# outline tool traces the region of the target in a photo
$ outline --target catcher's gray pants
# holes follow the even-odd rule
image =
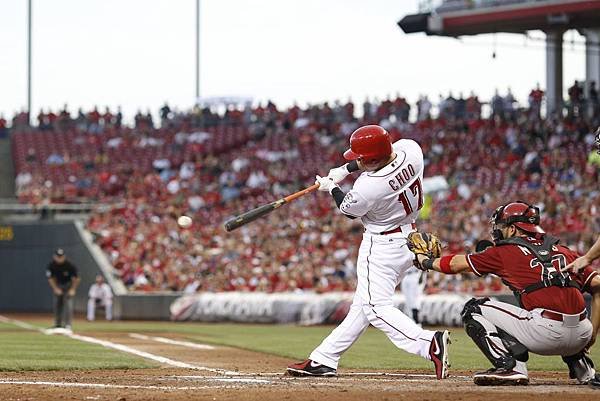
[[[472,317],[483,325],[488,334],[487,338],[495,345],[490,348],[498,347],[504,352],[508,351],[498,336],[489,336],[489,333],[497,333],[498,327],[514,337],[531,352],[541,355],[551,355],[570,356],[578,353],[585,347],[591,338],[592,332],[592,325],[589,319],[580,320],[580,315],[563,315],[563,321],[558,321],[542,317],[541,315],[544,309],[539,308],[529,311],[506,303],[488,300],[480,304],[481,314],[473,313]],[[516,370],[527,375],[526,363],[517,361]]]
[[[72,317],[73,313],[73,298],[67,295],[67,290],[62,290],[64,291],[62,295],[54,295],[54,317],[55,327],[64,327],[71,326]]]

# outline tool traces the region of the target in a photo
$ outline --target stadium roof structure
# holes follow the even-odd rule
[[[514,33],[524,33],[531,30],[562,30],[592,28],[600,28],[600,0],[511,0],[481,1],[476,3],[472,1],[459,0],[457,1],[446,1],[436,8],[416,14],[404,16],[398,23],[405,33],[423,32],[429,35],[436,35],[456,37],[458,36],[505,32]]]
[[[434,1],[428,0],[425,7],[421,7],[420,12],[403,17],[398,24],[405,33],[424,33],[431,35],[454,37],[469,35],[496,33],[525,33],[532,30],[543,30],[546,34],[546,75],[547,113],[557,111],[561,107],[563,90],[562,45],[564,32],[571,29],[576,29],[586,37],[586,91],[592,81],[600,84],[600,0],[452,0]]]

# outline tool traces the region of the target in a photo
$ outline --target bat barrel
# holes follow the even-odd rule
[[[229,220],[224,223],[224,229],[228,232],[232,231],[267,214],[279,207],[319,188],[319,184],[315,184],[305,189],[297,192],[286,197],[270,203],[251,210]]]
[[[232,231],[269,213],[285,203],[285,200],[281,199],[280,200],[267,204],[251,210],[233,218],[225,222],[224,225],[225,230],[228,232]]]

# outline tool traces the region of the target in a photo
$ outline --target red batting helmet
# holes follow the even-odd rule
[[[350,149],[344,152],[344,159],[349,160],[361,159],[367,164],[371,164],[387,159],[392,153],[392,146],[390,137],[386,130],[380,126],[376,125],[366,125],[355,130],[350,137]]]
[[[531,233],[538,233],[542,234],[546,232],[539,226],[540,220],[540,213],[539,208],[521,201],[515,201],[497,208],[492,217],[491,222],[498,225],[508,225],[512,224],[526,232]]]

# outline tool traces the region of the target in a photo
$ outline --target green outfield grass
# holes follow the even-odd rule
[[[12,325],[0,323],[0,371],[43,370],[101,369],[147,368],[159,366],[158,364],[124,353],[108,349],[97,345],[86,343],[61,336],[49,336],[39,333],[18,328]]]
[[[168,337],[173,333],[195,342],[231,346],[285,357],[293,361],[306,358],[309,353],[332,330],[333,326],[304,327],[289,325],[257,325],[156,322],[77,322],[74,327],[76,332],[126,332],[146,333]],[[11,332],[6,332],[7,325],[0,325],[0,344],[10,350],[11,358],[7,360],[4,351],[0,356],[0,369],[8,369],[19,361],[16,369],[50,369],[73,368],[80,364],[82,369],[117,367],[126,367],[122,364],[132,363],[129,367],[143,367],[144,362],[121,353],[59,336],[46,336],[32,332],[21,331],[16,335],[15,328],[11,326]],[[341,367],[364,369],[431,369],[431,362],[399,350],[378,330],[370,328],[342,358]],[[451,328],[450,360],[453,369],[461,370],[489,368],[489,363],[471,341],[462,328]],[[531,355],[529,365],[530,370],[567,370],[560,357],[544,357]],[[600,345],[592,350],[592,358],[600,364]],[[48,327],[51,320],[30,322],[41,327]],[[40,351],[44,357],[36,364],[33,357]],[[31,355],[27,363],[21,361],[23,355]],[[81,357],[81,352],[88,352],[93,358]]]

